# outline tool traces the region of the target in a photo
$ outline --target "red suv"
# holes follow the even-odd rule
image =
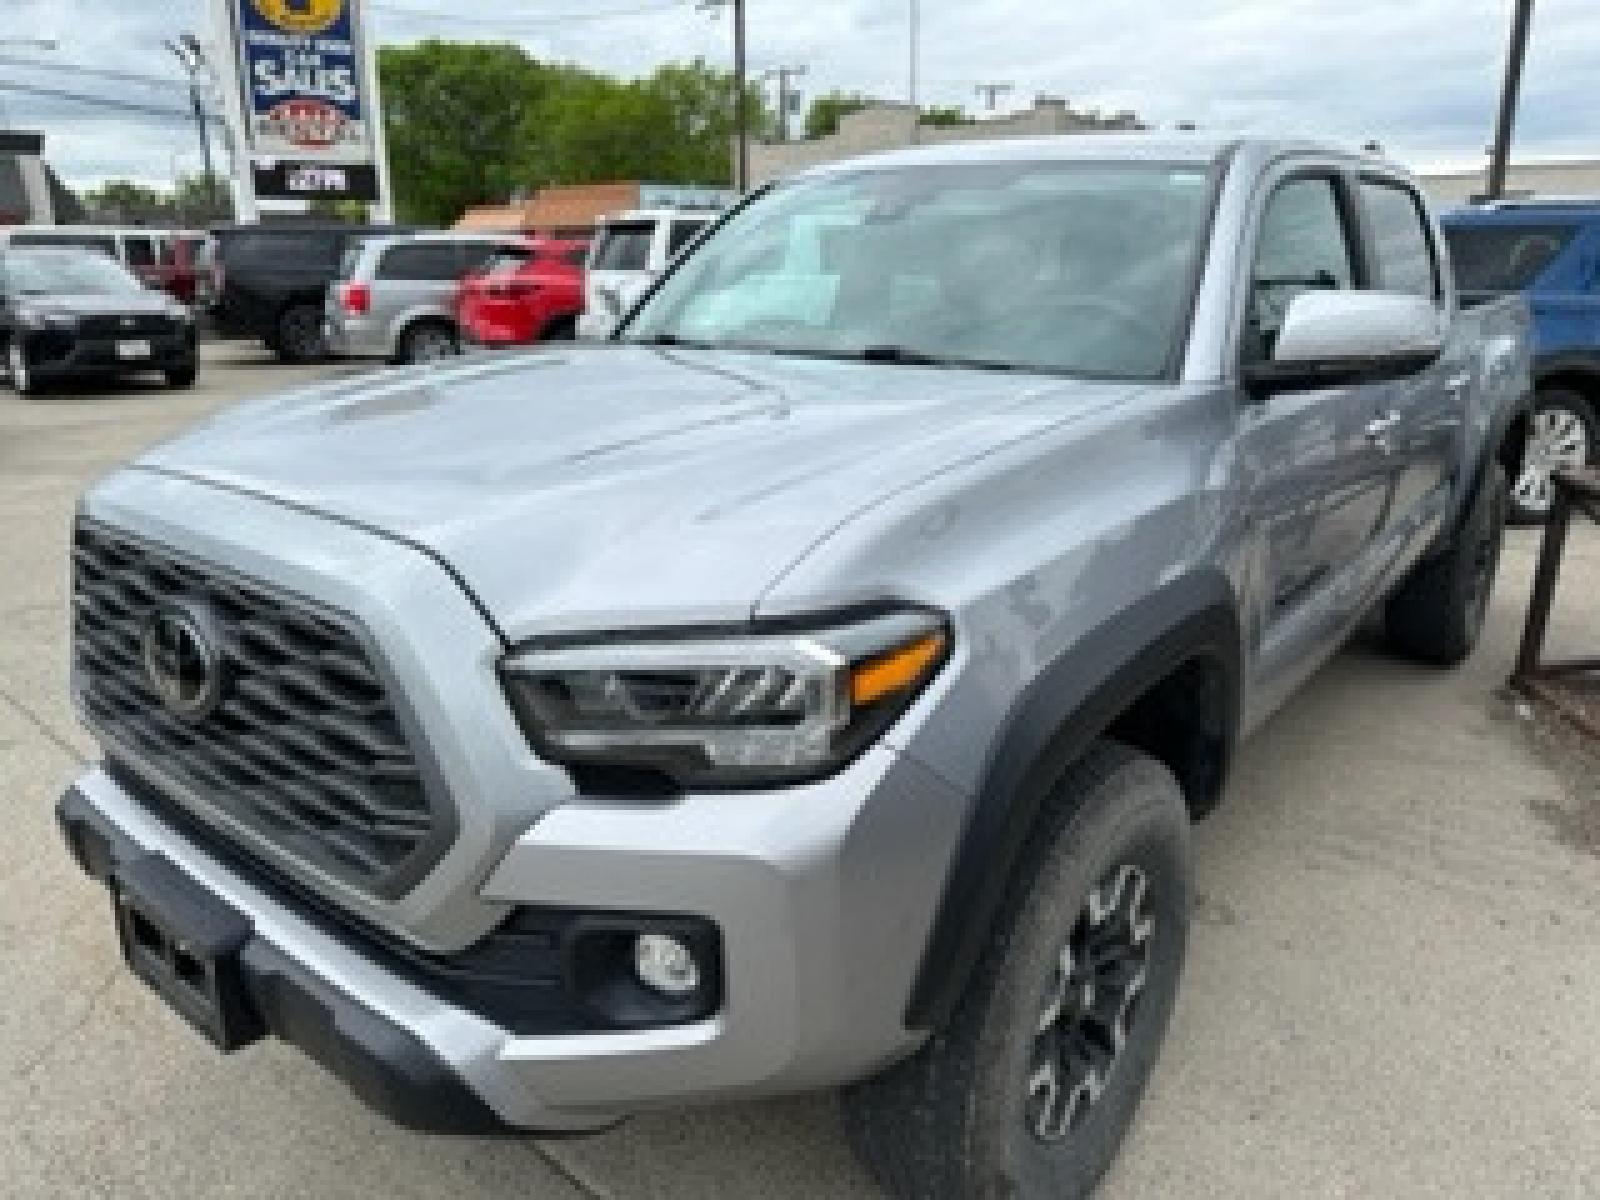
[[[465,338],[486,346],[506,346],[528,344],[544,340],[566,340],[575,336],[577,319],[583,308],[583,267],[588,251],[588,241],[577,239],[530,238],[525,249],[500,254],[483,269],[465,276],[458,288],[456,307],[458,324]]]

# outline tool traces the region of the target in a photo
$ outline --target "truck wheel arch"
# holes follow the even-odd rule
[[[1004,898],[1008,877],[1022,856],[1049,786],[1098,739],[1110,735],[1165,762],[1179,779],[1193,815],[1204,815],[1219,799],[1238,734],[1241,704],[1242,644],[1234,588],[1221,570],[1205,569],[1173,580],[1093,630],[1037,675],[1009,711],[993,743],[945,887],[907,1007],[905,1022],[909,1029],[938,1029],[954,1008],[979,957]],[[1188,711],[1173,721],[1175,699]]]

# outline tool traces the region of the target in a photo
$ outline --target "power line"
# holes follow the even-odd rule
[[[72,91],[4,81],[0,81],[0,91],[55,99],[97,107],[187,122],[193,120],[193,113],[185,109],[160,107],[131,101],[119,100]],[[213,113],[210,119],[218,119],[217,115]]]
[[[18,58],[0,54],[0,66],[52,73],[62,73],[117,82],[130,82],[148,86],[180,90],[186,90],[188,85],[182,81],[155,76],[90,67],[69,63],[45,62],[37,60]]]

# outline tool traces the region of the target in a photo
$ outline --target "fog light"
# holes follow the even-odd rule
[[[677,938],[669,935],[648,932],[636,938],[634,949],[635,972],[643,983],[666,996],[683,997],[695,991],[700,985],[700,969],[689,947]]]

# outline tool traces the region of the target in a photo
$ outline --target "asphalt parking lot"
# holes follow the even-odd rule
[[[1180,1007],[1140,1118],[1103,1193],[1107,1197],[1600,1197],[1600,850],[1576,833],[1575,808],[1596,803],[1593,769],[1543,744],[1497,691],[1508,672],[1527,593],[1537,535],[1513,533],[1484,646],[1466,670],[1444,674],[1391,661],[1369,640],[1358,641],[1244,749],[1226,806],[1197,832],[1200,908]],[[119,966],[105,894],[76,873],[59,844],[50,810],[62,786],[94,751],[66,703],[67,536],[75,496],[86,482],[147,444],[234,399],[342,368],[283,369],[242,348],[209,346],[200,387],[185,394],[159,387],[21,398],[0,387],[0,841],[0,1187],[5,1197],[488,1197],[865,1198],[876,1194],[850,1159],[826,1096],[638,1119],[602,1137],[578,1141],[424,1139],[389,1128],[299,1055],[272,1043],[221,1060]],[[1560,653],[1600,647],[1600,535],[1583,528],[1574,544],[1551,646]]]

